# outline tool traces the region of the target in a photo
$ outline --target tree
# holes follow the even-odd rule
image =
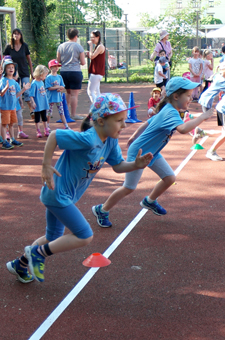
[[[222,24],[222,21],[219,19],[213,17],[209,15],[204,17],[201,19],[201,24],[205,25],[210,24]]]

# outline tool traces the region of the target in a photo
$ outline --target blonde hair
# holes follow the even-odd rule
[[[33,73],[34,78],[39,77],[46,73],[48,74],[49,72],[48,68],[46,66],[42,65],[38,65],[35,69]]]
[[[212,51],[208,49],[207,49],[203,51],[203,58],[206,58],[206,56],[209,56],[207,55],[212,54]]]
[[[198,46],[194,46],[196,47],[193,47],[192,52],[200,52],[200,50]]]

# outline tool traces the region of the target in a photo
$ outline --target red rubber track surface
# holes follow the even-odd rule
[[[100,269],[87,285],[41,339],[70,340],[124,339],[131,340],[147,339],[154,340],[225,340],[225,329],[224,312],[225,308],[224,195],[224,162],[214,162],[207,159],[204,154],[216,138],[208,138],[204,144],[204,150],[199,150],[177,176],[176,183],[158,200],[168,212],[166,216],[156,216],[152,212],[148,212],[110,257],[111,265]],[[44,147],[47,138],[37,139],[34,126],[26,109],[24,113],[24,130],[31,137],[24,141],[23,147],[8,151],[0,149],[0,198],[1,260],[0,295],[1,323],[0,340],[17,340],[28,339],[86,273],[90,269],[82,266],[82,261],[94,252],[103,253],[116,238],[141,210],[139,203],[150,191],[159,179],[150,169],[145,170],[136,191],[111,210],[110,217],[114,227],[107,229],[99,228],[91,211],[92,205],[103,203],[110,193],[123,183],[124,174],[115,174],[109,166],[104,166],[77,205],[90,223],[94,232],[94,239],[90,245],[80,249],[50,257],[46,261],[45,282],[41,284],[35,281],[29,284],[21,284],[7,271],[5,263],[21,255],[25,246],[45,233],[45,210],[39,199],[41,184],[40,172]],[[135,104],[141,106],[137,110],[137,116],[144,122],[147,118],[147,103],[152,86],[144,84],[133,85],[101,84],[101,92],[118,92],[128,104],[130,92],[134,93]],[[161,153],[175,170],[191,151],[191,136],[176,133]],[[125,157],[127,152],[126,143],[129,137],[140,124],[127,124],[120,138],[120,144]],[[79,96],[78,114],[83,115],[87,113],[90,105],[85,84]],[[218,129],[215,114],[210,120],[202,124],[203,128]],[[54,122],[59,119],[55,108],[51,129],[63,127]],[[201,112],[200,104],[192,103],[189,112]],[[79,131],[80,121],[70,124],[71,128]],[[218,151],[219,155],[225,157],[224,145]],[[61,151],[56,150],[54,161],[60,155]]]

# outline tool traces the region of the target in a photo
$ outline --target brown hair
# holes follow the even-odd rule
[[[101,44],[101,32],[97,30],[93,30],[95,31],[90,32],[96,36],[94,37],[99,37],[99,39],[97,45],[95,47],[94,51],[95,51],[97,47]]]
[[[69,28],[67,32],[67,35],[69,39],[73,39],[74,37],[78,36],[79,32],[76,28]]]
[[[21,35],[20,42],[23,46],[23,44],[24,42],[22,33],[20,29],[16,28],[12,31],[11,40],[11,44],[10,42],[11,46],[11,49],[14,49],[14,46],[15,42],[13,38],[13,34],[16,32],[17,32]]]
[[[179,89],[171,94],[171,95],[167,97],[167,96],[165,97],[157,104],[156,109],[156,113],[157,113],[162,110],[162,109],[167,103],[171,103],[171,102],[173,98],[173,94],[175,93],[179,95],[181,95],[187,91],[188,91],[188,90],[180,88],[181,89]]]
[[[199,52],[200,50],[198,46],[194,46],[196,47],[193,47],[192,52]]]

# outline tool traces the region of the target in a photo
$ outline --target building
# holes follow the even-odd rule
[[[204,16],[208,15],[221,20],[225,25],[225,1],[223,0],[219,2],[216,0],[175,0],[176,10],[179,11],[179,9],[190,8],[190,2],[193,9],[194,10],[200,8],[201,6],[205,6],[209,7],[205,10]],[[166,0],[160,0],[160,15],[164,15],[167,8],[170,4],[174,3],[174,1]]]

